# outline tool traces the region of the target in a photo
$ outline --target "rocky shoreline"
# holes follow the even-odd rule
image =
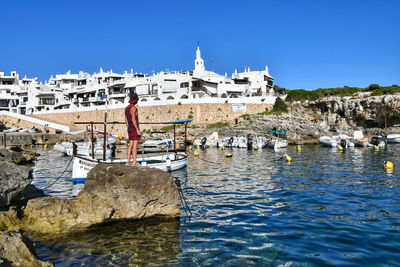
[[[173,220],[180,217],[179,196],[174,180],[170,174],[157,169],[145,167],[134,168],[130,166],[106,164],[100,164],[91,170],[88,174],[85,186],[77,196],[71,199],[61,200],[54,197],[44,195],[42,191],[31,185],[32,179],[32,170],[30,165],[37,154],[14,148],[10,150],[2,148],[0,152],[0,169],[4,170],[0,174],[0,266],[54,266],[51,262],[40,261],[36,256],[33,244],[26,236],[26,234],[36,236],[64,234],[87,229],[125,220],[133,221],[148,218],[164,217]]]
[[[265,135],[267,130],[275,128],[288,129],[287,137],[290,144],[318,144],[318,137],[325,135],[332,135],[340,133],[350,134],[357,130],[362,130],[365,136],[380,135],[385,133],[385,118],[386,120],[386,133],[400,133],[400,95],[382,95],[384,96],[334,97],[325,98],[315,101],[309,101],[288,103],[289,109],[287,113],[274,114],[270,112],[260,114],[241,116],[239,123],[220,128],[199,128],[190,130],[193,139],[208,136],[213,132],[217,131],[220,137],[243,136],[249,133],[261,134]]]

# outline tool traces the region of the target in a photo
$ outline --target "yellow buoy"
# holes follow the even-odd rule
[[[254,147],[254,150],[258,150],[258,148],[256,144]]]
[[[162,144],[161,149],[164,150],[165,148],[164,144],[163,146]]]
[[[197,151],[196,150],[194,154],[197,158],[199,156],[199,152]]]
[[[375,151],[379,151],[379,146],[376,146],[375,144],[374,149]]]
[[[120,133],[119,138],[121,141],[123,138],[122,133]]]
[[[383,165],[383,168],[387,171],[393,171],[393,163],[390,161],[385,161]]]
[[[192,146],[191,145],[187,148],[190,150],[192,150]]]
[[[297,152],[301,152],[301,148],[298,144],[297,148]]]
[[[343,151],[343,147],[340,145],[338,145],[338,149],[340,153],[341,152]]]
[[[45,151],[47,148],[47,144],[45,144],[44,147]]]
[[[288,162],[288,163],[292,161],[292,158],[286,154],[285,155],[286,162]]]
[[[226,153],[225,156],[228,157],[232,157],[232,153]]]
[[[221,150],[225,150],[225,146],[223,146],[222,145]]]

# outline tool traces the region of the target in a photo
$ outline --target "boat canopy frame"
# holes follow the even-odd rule
[[[164,122],[139,122],[139,124],[148,125],[165,125],[172,124],[174,127],[174,149],[170,151],[174,151],[176,155],[178,151],[186,151],[187,137],[187,124],[191,122],[194,119],[182,119],[180,120],[176,120]],[[103,161],[107,160],[106,159],[107,133],[107,124],[126,124],[126,122],[113,121],[107,122],[107,111],[105,114],[105,118],[103,122],[92,121],[86,122],[74,122],[74,124],[79,125],[90,125],[91,132],[92,154],[92,159],[94,159],[94,125],[104,125],[103,132],[104,137],[103,152]],[[180,125],[184,124],[185,129],[184,140],[184,148],[180,150],[176,148],[176,125]],[[77,154],[77,146],[73,143],[73,155],[76,156]],[[161,152],[159,151],[151,151],[154,153]],[[145,153],[149,153],[149,151]]]

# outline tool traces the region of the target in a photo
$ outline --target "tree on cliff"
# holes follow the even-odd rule
[[[282,112],[284,113],[288,111],[288,107],[286,103],[279,97],[277,97],[274,104],[272,111],[272,112],[277,113],[282,113]]]

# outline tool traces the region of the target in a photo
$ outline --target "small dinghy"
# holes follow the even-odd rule
[[[386,136],[386,139],[387,143],[400,143],[400,134],[390,134]]]
[[[318,139],[319,143],[323,146],[330,147],[337,147],[340,141],[337,136],[329,137],[331,136],[322,136]]]

